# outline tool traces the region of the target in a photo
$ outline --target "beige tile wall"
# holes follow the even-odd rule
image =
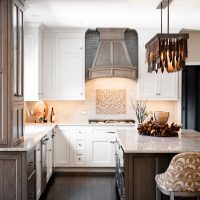
[[[119,78],[103,78],[91,80],[86,83],[86,89],[85,94],[87,99],[83,101],[45,101],[48,105],[50,111],[53,106],[56,117],[56,122],[79,123],[87,123],[88,119],[136,119],[134,111],[132,107],[130,99],[135,100],[137,95],[137,85],[135,81],[129,79]],[[111,115],[105,114],[107,115],[96,115],[96,89],[126,89],[126,114]],[[163,111],[170,111],[169,122],[175,121],[176,123],[178,120],[177,114],[178,112],[177,105],[177,101],[147,101],[147,110],[150,111],[162,110]],[[30,111],[35,103],[35,102],[25,102]],[[25,121],[33,122],[34,118],[32,117],[27,118],[27,116],[25,113]],[[49,120],[49,113],[48,115],[48,122]]]

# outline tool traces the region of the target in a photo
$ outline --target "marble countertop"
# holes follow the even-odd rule
[[[0,152],[7,151],[28,151],[38,144],[43,137],[51,130],[56,126],[53,124],[42,124],[44,125],[39,125],[35,126],[31,125],[25,126],[24,141],[22,142],[17,146],[9,148],[0,148]]]
[[[178,137],[159,137],[147,136],[139,135],[136,128],[133,130],[121,130],[117,131],[117,138],[125,152],[126,153],[179,153],[183,152],[196,151],[200,152],[200,133],[196,131],[187,129],[183,130],[181,130]]]

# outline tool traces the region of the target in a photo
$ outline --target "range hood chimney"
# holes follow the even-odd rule
[[[91,68],[89,68],[89,79],[99,78],[104,77],[120,77],[132,79],[136,80],[137,78],[137,67],[132,66],[132,65],[127,48],[125,42],[124,38],[124,34],[127,29],[125,28],[100,28],[96,29],[100,32],[100,40],[94,60]]]

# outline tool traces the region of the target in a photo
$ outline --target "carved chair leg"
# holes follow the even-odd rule
[[[170,195],[170,200],[174,200],[174,192],[171,192]]]

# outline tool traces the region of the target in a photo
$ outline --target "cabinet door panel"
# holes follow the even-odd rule
[[[0,1],[0,48],[0,114],[1,112],[0,117],[0,144],[5,145],[8,143],[8,124],[8,115],[6,114],[1,115],[3,114],[1,113],[8,113],[7,108],[8,110],[8,80],[7,82],[8,74],[7,76],[8,68],[8,62],[6,58],[7,58],[7,36],[8,38],[7,29],[8,24],[7,21],[7,8],[6,10],[7,5],[7,1]]]
[[[54,157],[54,166],[57,167],[61,166],[65,166],[69,165],[70,161],[69,157],[70,153],[70,141],[68,133],[64,131],[57,131],[55,136]]]
[[[21,200],[23,199],[22,194],[22,176],[21,171],[22,160],[20,155],[0,155],[0,171],[2,172],[3,176],[1,176],[0,185],[0,199],[11,200],[15,199],[16,200]]]
[[[56,65],[55,60],[56,59],[55,52],[55,44],[56,40],[51,38],[44,38],[43,41],[43,76],[42,80],[43,90],[43,99],[56,99],[56,84],[55,86],[56,81],[55,76],[56,78],[55,69]]]
[[[64,54],[60,54],[59,57],[59,71],[58,73],[59,77],[58,82],[59,88],[58,86],[59,93],[59,97],[62,99],[69,99],[73,100],[80,99],[83,97],[83,84],[84,84],[82,80],[83,80],[83,71],[81,66],[82,66],[82,56],[77,55],[79,56],[74,55],[74,56]]]
[[[41,144],[38,144],[36,147],[36,199],[38,200],[41,194]]]
[[[15,102],[13,105],[13,145],[17,145],[19,143],[23,140],[24,130],[24,104],[22,101],[21,103]]]
[[[13,63],[13,88],[14,96],[17,96],[18,92],[17,90],[18,86],[18,74],[17,76],[18,72],[18,50],[19,46],[18,41],[18,11],[19,11],[18,7],[16,3],[14,3],[13,8],[13,39],[14,51],[13,60],[14,58]]]
[[[178,73],[171,73],[163,72],[165,73],[160,73],[160,77],[159,75],[160,81],[159,79],[160,85],[159,85],[160,87],[160,97],[166,99],[178,99]]]
[[[114,146],[111,140],[109,139],[92,138],[90,141],[90,165],[93,166],[103,166],[114,167]]]

